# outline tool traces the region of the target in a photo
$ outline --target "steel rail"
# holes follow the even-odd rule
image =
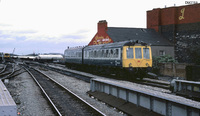
[[[33,68],[33,69],[46,77],[51,81],[56,84],[60,87],[62,88],[73,96],[78,99],[83,103],[85,104],[96,112],[95,114],[98,113],[96,114],[105,116],[105,114],[100,111],[96,108],[87,102],[77,95],[62,85],[47,75],[38,70]],[[51,101],[54,105],[56,107],[55,103],[53,103],[52,99]],[[62,116],[62,114],[61,113],[58,109],[57,107],[57,111],[59,111]],[[50,98],[47,94],[48,97],[49,100]],[[36,78],[33,80],[37,80]],[[44,88],[43,91],[45,91]],[[48,94],[46,92],[44,93]],[[36,82],[39,83],[38,81]]]
[[[40,64],[40,66],[42,66],[44,68],[60,73],[68,76],[72,76],[82,80],[86,82],[90,83],[90,79],[93,78],[93,77],[82,74],[79,74],[74,72],[61,69],[54,67],[44,66]],[[163,83],[159,82],[151,81],[146,79],[145,81],[145,79],[141,81],[136,82],[138,81],[134,82],[136,83],[146,85],[154,87],[157,87],[169,90],[170,88],[170,84]]]
[[[33,64],[41,66],[43,68],[57,72],[61,74],[74,77],[82,80],[88,83],[90,83],[90,80],[94,77],[86,75],[83,73],[76,73],[76,71],[66,70],[55,67],[50,66],[38,63],[39,64],[34,63]],[[161,88],[168,90],[172,89],[171,88],[170,85],[170,83],[165,82],[165,83],[163,82],[159,82],[159,80],[155,81],[154,79],[153,81],[149,79],[145,78],[141,81],[137,81],[133,82],[136,83],[149,86]],[[59,65],[58,67],[60,67]]]
[[[7,65],[5,65],[3,69],[0,73],[0,74],[4,72],[7,67]]]
[[[39,83],[34,76],[28,69],[24,67],[25,70],[29,73],[36,83],[40,88],[44,94],[45,96],[48,100],[56,112],[59,116],[63,116],[62,115],[58,109],[50,98],[47,94],[43,88]]]
[[[83,102],[96,111],[100,114],[104,116],[106,116],[106,115],[96,108],[83,99],[73,92],[64,86],[59,83],[55,80],[50,77],[42,72],[38,70],[35,71],[37,71],[44,75],[57,84],[61,87],[63,88],[71,94]]]
[[[4,77],[0,78],[2,80],[8,78],[12,75],[13,75],[15,71],[18,71],[16,70],[15,69],[15,64],[12,64],[12,71],[1,75],[2,76],[7,75]]]

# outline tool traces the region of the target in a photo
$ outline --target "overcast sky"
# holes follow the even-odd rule
[[[15,47],[15,53],[22,55],[33,53],[63,53],[67,46],[73,47],[87,45],[97,32],[97,24],[99,20],[107,20],[109,27],[127,27],[146,28],[146,11],[151,10],[154,8],[164,8],[165,6],[170,7],[175,5],[178,6],[185,5],[185,0],[121,0],[0,0],[0,52],[12,53]]]

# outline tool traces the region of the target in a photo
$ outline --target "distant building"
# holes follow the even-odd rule
[[[130,28],[112,27],[107,27],[107,22],[104,20],[98,22],[98,30],[96,34],[90,42],[89,45],[93,45],[110,43],[122,41],[131,40],[137,41],[135,40],[142,41],[147,44],[152,46],[152,56],[170,55],[170,56],[174,57],[174,48],[172,44],[166,39],[164,38],[158,33],[153,29],[135,28]]]
[[[195,50],[196,50],[200,49],[200,4],[194,4],[192,5],[191,5],[176,7],[162,8],[164,9],[159,8],[148,11],[147,12],[147,28],[150,29],[154,29],[158,32],[172,43],[174,44],[175,49],[175,53],[176,59],[180,62],[182,62],[193,63],[197,56],[195,55],[197,54]]]

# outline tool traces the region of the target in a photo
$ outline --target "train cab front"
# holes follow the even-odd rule
[[[122,62],[123,68],[127,69],[132,75],[139,75],[143,73],[148,73],[146,72],[150,70],[152,66],[152,62],[151,47],[149,46],[144,46],[136,45],[134,46],[125,46],[123,47]],[[140,76],[139,78],[141,78]]]

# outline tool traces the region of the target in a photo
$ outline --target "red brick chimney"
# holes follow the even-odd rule
[[[98,22],[98,33],[105,33],[107,30],[107,21],[106,20],[102,20]]]

